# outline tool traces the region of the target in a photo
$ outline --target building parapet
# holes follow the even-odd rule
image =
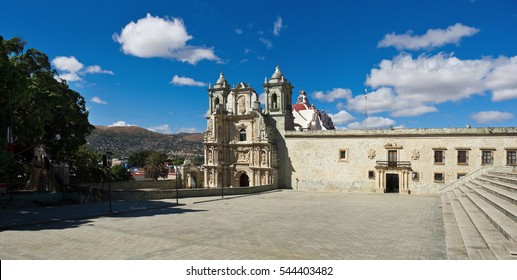
[[[472,136],[476,135],[483,136],[517,136],[517,127],[486,127],[484,128],[414,128],[378,129],[356,130],[316,130],[294,131],[285,131],[285,138],[326,137],[403,137],[440,136]]]

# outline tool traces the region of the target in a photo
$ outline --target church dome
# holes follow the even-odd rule
[[[224,75],[223,73],[220,73],[220,77],[219,78],[216,82],[216,84],[223,84],[225,80]]]
[[[271,77],[271,78],[276,79],[280,79],[283,75],[280,71],[279,65],[278,67],[277,65],[275,71]]]

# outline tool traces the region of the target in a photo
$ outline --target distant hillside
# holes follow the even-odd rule
[[[110,151],[117,157],[129,156],[132,152],[146,150],[150,150],[164,152],[171,156],[190,157],[203,155],[203,133],[162,134],[150,131],[141,127],[133,126],[115,127],[95,126],[95,130],[87,137],[88,145],[93,150],[103,153]]]

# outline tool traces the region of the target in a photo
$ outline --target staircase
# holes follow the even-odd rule
[[[517,260],[517,171],[513,169],[495,171],[494,170],[472,176],[468,180],[464,180],[458,185],[441,195],[446,239],[448,259],[472,259],[476,260],[493,259]]]

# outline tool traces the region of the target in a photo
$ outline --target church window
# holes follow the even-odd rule
[[[373,171],[368,171],[368,178],[371,179],[375,179],[375,172]]]
[[[507,150],[506,153],[506,164],[509,165],[517,165],[517,150]]]
[[[348,161],[348,149],[343,148],[339,150],[339,161],[346,161],[344,162]]]
[[[445,158],[445,151],[440,149],[435,149],[434,152],[434,163],[437,164],[444,164]]]
[[[484,165],[489,165],[493,164],[493,150],[486,149],[481,151],[481,164]]]
[[[239,137],[240,141],[245,141],[247,140],[247,136],[246,131],[245,129],[241,129],[239,135],[240,139]]]
[[[273,109],[278,109],[278,102],[277,98],[278,100],[276,93],[273,93],[271,97],[272,110]]]
[[[444,183],[445,180],[444,175],[443,173],[434,173],[434,182],[440,183]]]
[[[465,173],[457,173],[457,179],[459,179],[467,174]]]
[[[457,164],[462,165],[467,165],[468,163],[468,151],[466,150],[458,150],[457,153]]]

